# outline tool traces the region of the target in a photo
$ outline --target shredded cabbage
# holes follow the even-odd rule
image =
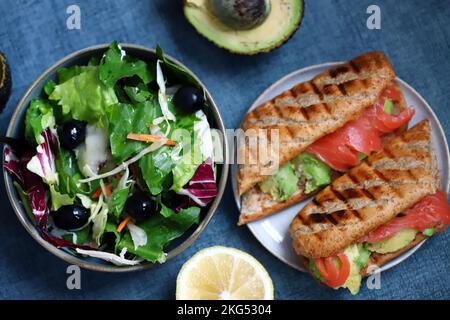
[[[127,227],[129,231],[134,245],[134,249],[137,250],[137,248],[141,246],[145,246],[147,243],[147,235],[145,231],[141,228],[130,221],[129,223],[128,221]]]
[[[75,248],[76,252],[80,254],[108,261],[118,266],[128,265],[129,266],[135,265],[139,264],[142,260],[130,260],[125,258],[125,255],[127,251],[127,248],[123,248],[119,255],[102,251],[91,250],[87,250],[78,248]]]

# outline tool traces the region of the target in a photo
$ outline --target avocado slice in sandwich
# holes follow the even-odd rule
[[[184,13],[187,19],[201,35],[221,47],[235,53],[250,55],[269,51],[281,45],[291,37],[299,26],[303,18],[304,0],[287,0],[283,1],[267,0],[184,0]]]

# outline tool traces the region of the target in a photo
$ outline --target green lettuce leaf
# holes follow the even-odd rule
[[[144,222],[137,225],[147,233],[148,237],[147,243],[145,246],[141,246],[135,249],[131,236],[128,231],[118,245],[118,251],[126,247],[128,252],[136,254],[139,257],[151,262],[165,262],[165,257],[164,248],[173,240],[181,236],[195,223],[199,223],[200,213],[200,208],[196,207],[192,207],[182,210],[178,213],[162,205],[164,216],[161,214],[156,215]]]
[[[51,128],[55,126],[55,118],[53,112],[53,108],[51,104],[46,101],[42,99],[33,99],[30,104],[27,110],[25,120],[25,136],[28,141],[33,144],[41,144],[41,139],[40,135],[44,129],[49,127]]]
[[[124,86],[123,88],[125,92],[133,104],[134,103],[140,103],[145,101],[151,98],[153,98],[156,96],[154,94],[150,92],[146,85],[142,83],[141,83],[136,86]]]
[[[130,190],[131,185],[127,185],[129,186],[123,188],[114,190],[114,191],[111,196],[111,210],[115,217],[120,217],[120,216],[122,212]]]
[[[177,129],[184,129],[192,135],[194,134],[194,123],[199,120],[194,113],[183,115],[177,115],[176,122],[171,124],[171,132],[168,134],[170,139],[177,141],[178,145],[175,147],[164,146],[140,159],[139,164],[142,174],[151,193],[154,195],[160,194],[165,187],[170,188],[172,183],[172,189],[179,189],[190,180],[201,162],[197,164],[190,159],[195,160],[194,154],[199,155],[199,139],[183,139],[175,134]],[[188,143],[194,144],[193,145],[184,147]],[[194,153],[194,146],[198,152]],[[171,102],[168,106],[171,107]]]
[[[90,229],[91,231],[91,226],[89,225],[80,230],[69,232],[61,237],[66,240],[74,243],[78,245],[82,245],[87,243],[89,239]]]
[[[170,174],[174,166],[173,151],[173,147],[164,146],[150,153],[139,160],[139,167],[149,190],[153,195],[157,195],[162,192],[166,185],[165,181],[169,178],[169,174]]]
[[[62,114],[66,115],[70,114],[72,118],[90,123],[100,123],[104,116],[108,106],[112,105],[118,102],[117,98],[113,89],[106,86],[99,80],[98,67],[92,66],[90,67],[84,67],[83,71],[79,74],[74,76],[63,83],[56,86],[48,99],[57,101],[62,108]]]
[[[16,189],[21,200],[23,206],[28,217],[29,217],[30,221],[35,221],[35,217],[32,211],[31,205],[30,204],[30,200],[28,196],[28,193],[24,191],[21,185],[16,181],[13,182],[13,183]]]
[[[202,144],[208,139],[210,139],[210,144],[212,148],[212,139],[208,121],[203,113],[200,119],[194,114],[187,116],[180,117],[177,120],[177,127],[188,130],[191,134],[192,138],[185,142],[182,140],[178,142],[182,145],[180,146],[181,152],[180,159],[176,162],[172,171],[173,175],[173,184],[171,189],[177,192],[190,181],[200,164],[204,162],[208,157],[212,157],[213,150],[202,150]],[[204,152],[212,153],[210,154],[204,154]],[[175,137],[174,140],[178,140]]]
[[[50,96],[52,92],[53,92],[56,85],[56,83],[51,79],[47,81],[43,89],[47,96]]]
[[[78,184],[78,182],[82,177],[82,176],[77,164],[77,161],[73,153],[59,146],[58,147],[58,153],[55,162],[56,170],[58,173],[58,184],[57,189],[60,193],[69,195],[73,198],[76,194],[80,194],[89,195],[93,190],[98,189],[99,181],[94,181],[90,184]]]
[[[106,203],[103,203],[101,208],[99,212],[92,218],[92,236],[93,240],[98,244],[96,245],[101,245],[101,240],[106,228],[108,216],[108,207]]]
[[[140,60],[134,59],[126,55],[125,51],[121,50],[121,49],[116,41],[114,41],[104,56],[100,64],[100,73],[99,73],[101,81],[108,87],[113,87],[119,79],[136,75],[146,84],[147,84],[155,79],[155,69],[152,73],[145,62]]]
[[[168,75],[168,77],[174,80],[174,82],[178,83],[189,84],[198,87],[198,83],[192,75],[192,74],[182,67],[176,64],[169,61],[165,56],[162,48],[158,44],[156,47],[156,52],[157,58],[163,62],[162,66],[164,73]]]
[[[86,67],[85,66],[81,66],[75,65],[76,66],[68,67],[69,68],[64,67],[60,68],[57,72],[57,73],[59,84],[63,83],[67,81],[77,75],[81,74]]]
[[[50,185],[50,190],[51,206],[51,210],[54,211],[58,210],[61,207],[66,205],[70,205],[74,204],[74,197],[70,197],[69,195],[60,193],[56,190],[54,185]]]
[[[126,136],[130,133],[149,133],[149,128],[155,118],[161,116],[161,112],[158,106],[157,101],[153,99],[145,102],[134,105],[124,104],[117,104],[110,106],[107,112],[110,137],[111,152],[114,159],[118,162],[122,162],[138,153],[148,146],[148,144],[143,142],[129,140]]]

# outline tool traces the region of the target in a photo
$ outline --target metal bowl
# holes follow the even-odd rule
[[[51,253],[69,263],[91,270],[107,272],[126,272],[142,270],[152,267],[153,263],[147,262],[134,266],[116,266],[98,259],[76,256],[63,249],[59,249],[46,241],[41,237],[33,222],[29,220],[14,186],[12,176],[3,168],[4,181],[9,200],[19,220],[31,236],[41,245]],[[44,85],[50,79],[55,79],[57,70],[63,67],[68,67],[76,65],[85,65],[92,56],[101,56],[108,48],[109,44],[102,44],[77,51],[65,57],[43,72],[31,85],[20,100],[10,121],[7,131],[7,136],[16,137],[23,137],[24,129],[24,118],[31,99],[38,97],[41,93]],[[228,164],[224,160],[224,164],[217,164],[218,190],[217,196],[204,212],[198,226],[193,230],[188,231],[175,246],[171,248],[167,254],[166,260],[170,260],[187,249],[198,237],[206,227],[218,207],[224,191],[228,174]],[[218,128],[225,138],[225,128],[218,108],[209,92],[200,80],[186,66],[166,54],[167,59],[183,67],[189,71],[200,87],[204,89],[208,103],[208,107],[205,111],[209,119],[212,128]],[[131,56],[147,61],[156,61],[155,50],[132,44],[120,44]],[[228,148],[226,139],[223,139],[223,158],[228,160]]]

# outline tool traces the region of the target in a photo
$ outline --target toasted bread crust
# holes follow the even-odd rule
[[[304,194],[303,186],[300,185],[298,191],[288,199],[280,202],[274,200],[268,195],[263,193],[257,185],[253,187],[241,196],[241,207],[239,221],[238,225],[242,225],[268,216],[282,209],[286,208],[295,204],[314,194],[318,191],[308,194]],[[398,103],[396,103],[396,110],[398,113],[406,109],[407,107],[405,99],[398,85],[393,81],[388,87],[394,86],[400,93],[400,99]],[[407,124],[406,124],[393,132],[383,137],[383,143],[406,130]],[[332,176],[332,181],[342,174],[333,171]]]
[[[246,133],[251,129],[277,129],[279,133],[279,141],[280,149],[278,160],[269,158],[264,161],[260,161],[257,148],[249,147],[248,143],[242,143],[238,148],[238,153],[244,163],[240,166],[237,178],[240,196],[271,173],[267,167],[275,161],[281,165],[295,157],[314,141],[344,125],[348,121],[358,118],[367,106],[374,104],[384,89],[393,81],[395,75],[392,65],[382,52],[370,52],[319,75],[310,81],[298,85],[286,91],[247,114],[241,126]]]
[[[426,196],[435,193],[439,182],[437,168],[431,140],[430,125],[427,119],[387,142],[381,151],[373,154],[364,162],[337,179],[319,193],[312,202],[307,205],[299,212],[290,225],[290,231],[294,248],[298,254],[313,259],[331,256],[335,255],[379,226],[391,220],[400,212],[405,210]]]
[[[279,202],[272,199],[270,195],[264,193],[256,186],[241,196],[241,213],[239,219],[238,225],[242,225],[262,218],[270,215],[282,209],[290,206],[303,200],[312,194],[305,194],[303,189],[299,189],[296,193],[287,200]]]

